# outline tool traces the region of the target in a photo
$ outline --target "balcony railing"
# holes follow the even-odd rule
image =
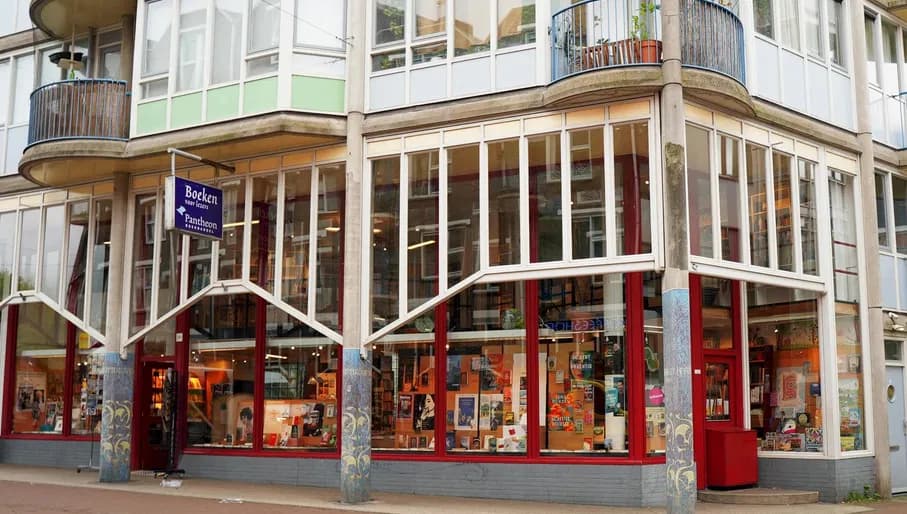
[[[710,0],[681,0],[681,30],[682,52],[681,59],[684,66],[703,68],[725,74],[745,85],[745,36],[743,26],[737,15],[730,9]]]
[[[87,80],[70,80],[52,83],[35,90],[31,96],[29,135],[28,145],[55,140],[76,139],[127,140],[129,133],[129,94],[126,82],[103,79],[91,79]]]
[[[552,79],[557,80],[577,73],[604,68],[645,64],[659,64],[661,60],[660,15],[657,9],[648,10],[644,7],[655,3],[638,0],[586,0],[556,12],[552,18]]]

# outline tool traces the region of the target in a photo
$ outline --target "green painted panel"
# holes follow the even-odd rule
[[[136,114],[137,130],[137,134],[144,134],[162,131],[167,129],[166,120],[167,100],[163,99],[155,101],[141,104],[138,105]]]
[[[171,128],[178,128],[190,125],[199,124],[202,120],[202,96],[201,92],[197,92],[181,96],[173,97],[172,101],[171,124]]]
[[[292,76],[292,104],[293,109],[344,113],[345,80],[303,76]]]
[[[278,81],[277,77],[270,77],[268,78],[250,81],[245,83],[243,110],[244,114],[251,114],[275,110],[277,106],[277,99]]]
[[[238,115],[239,103],[239,85],[233,85],[208,90],[206,121],[216,121],[235,117]]]

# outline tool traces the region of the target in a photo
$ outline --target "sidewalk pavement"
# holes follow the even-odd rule
[[[129,483],[121,484],[98,483],[96,471],[77,473],[73,470],[0,464],[0,481],[90,488],[128,492],[221,500],[240,500],[247,503],[275,504],[344,511],[403,514],[418,514],[441,511],[446,514],[479,514],[483,513],[506,514],[547,514],[555,511],[560,514],[601,513],[664,513],[664,508],[625,508],[518,501],[512,501],[374,492],[374,501],[358,505],[339,504],[339,493],[337,489],[224,481],[186,477],[179,488],[162,487],[161,479],[135,474]],[[696,511],[703,512],[738,513],[742,514],[770,512],[774,514],[847,514],[865,512],[890,513],[907,512],[907,497],[893,501],[872,503],[863,505],[849,504],[823,504],[762,507],[698,503]]]

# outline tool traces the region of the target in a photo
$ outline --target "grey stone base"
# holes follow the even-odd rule
[[[75,469],[79,466],[88,466],[92,442],[83,441],[0,439],[0,463],[11,464]],[[96,467],[99,463],[99,444],[96,440],[94,444],[94,454],[93,463]]]
[[[505,464],[430,462],[372,461],[371,478],[372,490],[411,494],[457,496],[465,497],[638,507],[663,506],[665,502],[665,465],[637,466],[589,465]],[[332,459],[312,459],[239,457],[184,455],[180,464],[189,477],[194,477],[339,488],[339,461]]]
[[[854,491],[862,493],[865,485],[875,489],[874,457],[857,458],[838,460],[814,459],[759,458],[759,486],[817,491],[821,502],[842,502],[849,493]]]

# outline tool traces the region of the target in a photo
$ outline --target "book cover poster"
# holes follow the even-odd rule
[[[429,430],[434,430],[435,408],[434,397],[430,394],[417,394],[414,401],[413,428],[416,432]]]
[[[605,375],[605,409],[606,413],[614,413],[619,414],[622,410],[625,404],[624,400],[625,392],[623,375]]]
[[[447,391],[459,391],[461,386],[461,375],[462,371],[461,362],[461,356],[447,356]]]
[[[401,419],[409,419],[413,417],[413,395],[409,394],[399,394],[398,409],[398,417]]]
[[[503,424],[504,409],[503,396],[502,394],[481,395],[479,410],[480,411],[479,420],[479,428],[483,430],[495,430]]]
[[[456,394],[456,426],[457,430],[474,430],[477,426],[476,412],[477,402],[477,396],[473,394]]]
[[[594,353],[591,351],[582,351],[578,352],[570,352],[569,363],[571,378],[575,381],[591,381],[593,374],[593,359]]]
[[[480,385],[481,391],[488,391],[495,392],[500,391],[505,384],[503,378],[504,358],[503,354],[490,353],[482,357],[481,362],[481,374]]]
[[[805,403],[805,379],[801,367],[788,367],[777,369],[777,383],[776,390],[778,393],[778,406],[784,408],[792,408],[797,411],[804,411]]]
[[[574,420],[573,418],[574,410],[572,394],[558,393],[551,395],[550,402],[548,409],[548,429],[552,431],[574,431]]]

